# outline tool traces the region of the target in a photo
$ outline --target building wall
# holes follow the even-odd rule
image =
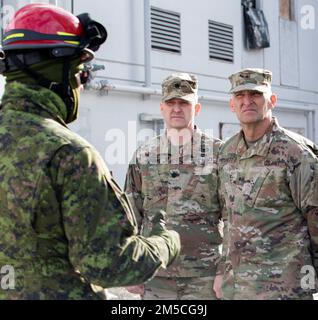
[[[181,13],[181,35],[182,47],[181,54],[169,53],[156,50],[151,50],[151,76],[152,88],[159,90],[161,81],[172,72],[181,71],[198,74],[202,111],[197,118],[197,124],[204,130],[213,130],[215,136],[220,137],[220,127],[223,122],[223,138],[239,129],[237,120],[228,107],[228,96],[229,83],[227,77],[232,73],[244,67],[264,67],[273,71],[273,89],[278,95],[278,104],[275,113],[279,118],[282,125],[297,130],[318,143],[318,132],[314,130],[318,123],[318,87],[316,79],[318,68],[316,61],[318,30],[315,24],[313,29],[304,29],[304,5],[314,9],[314,16],[317,22],[318,4],[316,0],[295,0],[294,20],[287,21],[279,17],[279,0],[257,0],[258,4],[264,11],[269,27],[271,39],[271,48],[249,51],[245,50],[242,9],[240,0],[201,0],[197,2],[177,0],[150,0],[150,6]],[[115,176],[123,186],[126,168],[134,150],[138,143],[145,138],[145,133],[139,131],[146,127],[139,120],[140,114],[144,113],[159,118],[160,94],[147,95],[112,90],[106,91],[84,90],[81,100],[81,109],[79,120],[70,126],[94,144],[109,165]],[[89,12],[93,18],[105,25],[109,34],[107,42],[96,54],[95,63],[105,65],[105,70],[98,71],[95,80],[107,80],[109,84],[143,88],[145,82],[144,53],[144,0],[108,0],[104,1],[90,0],[76,0],[72,1],[63,0],[56,3],[69,9],[73,8],[75,14]],[[208,19],[232,25],[234,32],[234,63],[209,60],[208,26]]]

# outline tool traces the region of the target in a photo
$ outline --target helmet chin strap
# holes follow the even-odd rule
[[[74,103],[74,99],[71,86],[70,85],[70,70],[71,62],[70,58],[65,58],[63,61],[63,68],[62,83],[59,83],[51,81],[40,74],[31,69],[25,64],[14,54],[10,56],[11,61],[21,70],[36,81],[37,84],[50,90],[54,92],[62,98],[67,108],[68,115],[66,120],[66,124],[67,123],[71,122],[71,117],[73,114],[75,106]]]
[[[66,123],[68,123],[72,121],[71,117],[72,117],[74,111],[75,105],[72,88],[71,89],[70,80],[70,76],[71,62],[70,58],[65,58],[63,61],[63,70],[62,91],[60,95],[60,96],[63,100],[67,108],[67,116]],[[54,89],[52,90],[55,92]],[[56,93],[59,94],[57,91]]]

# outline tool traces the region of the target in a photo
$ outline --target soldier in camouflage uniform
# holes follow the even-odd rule
[[[144,299],[215,299],[213,284],[216,266],[220,256],[221,231],[219,203],[217,196],[217,181],[216,162],[221,141],[211,138],[199,130],[194,124],[194,118],[200,111],[197,94],[198,82],[196,76],[185,73],[173,74],[162,82],[162,101],[160,107],[167,129],[165,133],[154,138],[138,148],[129,166],[126,178],[125,190],[139,215],[137,220],[141,234],[148,235],[151,228],[153,218],[155,213],[163,208],[167,213],[167,224],[176,229],[180,234],[182,247],[180,258],[165,270],[160,270],[154,279],[146,283]]]
[[[231,110],[236,113],[243,130],[226,141],[220,152],[219,162],[220,196],[224,205],[224,250],[215,283],[217,295],[229,299],[311,299],[317,279],[314,272],[318,267],[318,146],[302,136],[282,128],[271,114],[276,102],[276,97],[271,90],[272,75],[270,71],[259,69],[245,69],[230,76],[232,97],[230,102]],[[312,278],[307,277],[309,269]],[[223,285],[220,287],[223,275]]]
[[[0,266],[11,265],[14,269],[14,288],[7,290],[0,288],[0,299],[100,299],[104,291],[97,293],[93,289],[139,284],[151,278],[160,267],[165,268],[176,256],[180,248],[180,241],[177,232],[167,230],[159,213],[148,238],[137,235],[137,223],[129,201],[113,179],[100,156],[90,144],[68,129],[67,124],[74,120],[77,115],[80,70],[83,62],[93,59],[95,50],[106,40],[107,34],[105,28],[85,14],[76,17],[61,8],[44,4],[30,4],[19,10],[4,35],[1,69],[7,80],[0,113],[0,225],[1,231],[0,248]]]

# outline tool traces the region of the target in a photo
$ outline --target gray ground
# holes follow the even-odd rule
[[[125,288],[120,287],[118,288],[112,288],[108,290],[108,299],[111,300],[140,300],[140,299],[139,295],[133,294],[128,292]],[[314,300],[318,300],[318,293],[314,295]]]
[[[114,288],[108,289],[107,296],[109,300],[140,300],[140,296],[136,294],[133,294],[129,292],[124,288],[122,287],[117,287],[119,288]]]

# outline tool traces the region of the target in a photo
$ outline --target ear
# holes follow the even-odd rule
[[[276,105],[277,101],[277,96],[278,95],[272,94],[270,98],[269,103],[270,109],[274,109]]]
[[[164,104],[162,101],[160,104],[160,112],[162,113],[163,112]]]
[[[201,109],[201,104],[199,103],[198,102],[195,106],[195,115],[196,117],[199,113]]]
[[[235,112],[235,108],[234,101],[233,97],[232,97],[229,102],[230,109],[234,114]]]

